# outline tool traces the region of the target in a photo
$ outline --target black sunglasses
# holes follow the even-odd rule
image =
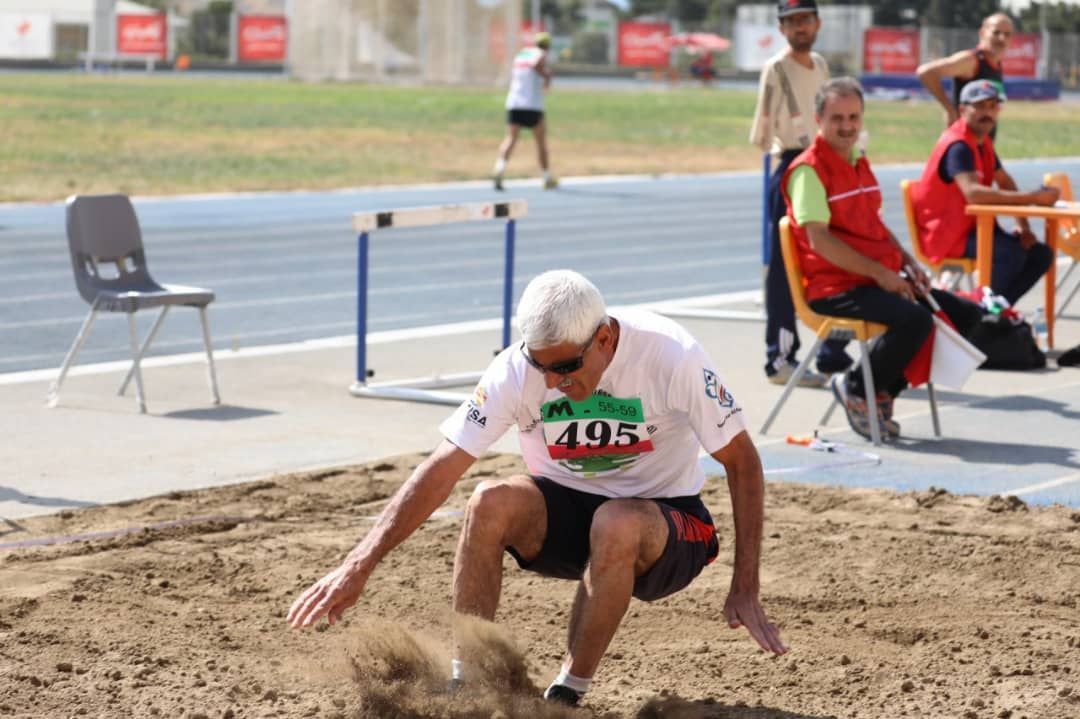
[[[582,348],[578,356],[570,359],[557,362],[548,365],[544,365],[536,361],[528,352],[524,340],[521,344],[520,347],[522,353],[529,364],[542,373],[550,372],[561,375],[568,375],[579,370],[583,366],[585,355],[594,341],[599,330],[605,324],[601,324],[596,329],[588,341]]]

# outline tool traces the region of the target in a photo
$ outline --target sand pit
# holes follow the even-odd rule
[[[1057,719],[1080,718],[1080,511],[1030,508],[1015,500],[833,489],[769,482],[762,599],[792,651],[780,659],[765,656],[742,630],[728,630],[721,617],[731,560],[730,506],[723,480],[710,480],[706,500],[721,527],[721,557],[687,590],[655,604],[633,603],[581,711],[558,710],[535,700],[560,663],[573,584],[526,575],[508,561],[498,625],[471,626],[469,647],[481,660],[484,682],[457,696],[438,695],[448,673],[451,567],[460,517],[451,510],[430,521],[376,571],[360,604],[337,626],[303,633],[288,631],[283,616],[299,591],[334,565],[366,530],[372,517],[421,457],[412,455],[372,464],[71,512],[0,525],[0,543],[97,533],[93,540],[0,551],[0,717],[527,717],[534,719],[581,716],[752,719],[944,717]],[[485,456],[458,485],[446,509],[460,509],[478,480],[519,470],[518,457]]]

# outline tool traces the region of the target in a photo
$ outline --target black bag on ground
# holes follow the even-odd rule
[[[1042,368],[1046,366],[1046,357],[1036,344],[1031,325],[1027,321],[1016,322],[999,314],[985,313],[980,322],[973,325],[966,338],[987,356],[987,360],[981,365],[979,369],[995,369],[1018,370]]]

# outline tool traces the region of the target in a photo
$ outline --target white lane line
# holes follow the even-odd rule
[[[323,302],[356,298],[355,287],[345,290],[323,293],[271,297],[230,301],[218,301],[211,306],[217,311]],[[671,271],[727,266],[740,259],[746,261],[747,257],[718,257],[714,259],[691,259],[680,262],[650,265],[650,272],[656,274]],[[56,317],[10,322],[0,322],[0,331],[79,324],[84,321],[85,315]],[[395,287],[370,290],[372,294],[401,296],[443,290],[429,283],[408,288]],[[427,271],[444,272],[451,269],[466,269],[473,266],[469,264],[435,262],[429,265],[411,267],[410,271],[415,275]],[[589,272],[591,278],[636,274],[641,270],[636,267],[617,267]],[[502,284],[502,280],[480,280],[468,284],[478,286]],[[124,319],[120,313],[102,313],[102,319]],[[712,286],[717,287],[743,284],[742,280],[731,282],[715,282]],[[400,268],[391,273],[395,275],[400,274]],[[585,250],[579,257],[590,254]]]
[[[666,236],[647,226],[613,233],[605,227],[582,232],[570,232],[554,238],[543,238],[542,246],[531,249],[518,239],[518,255],[523,258],[531,255],[548,256],[554,247],[574,248],[575,256],[607,256],[613,253],[660,254],[679,247],[709,251],[722,249],[723,239],[718,235],[716,222],[681,225],[670,234],[693,238],[679,243],[665,243],[662,250],[651,242],[628,248],[625,241],[632,239],[653,240]],[[292,252],[269,251],[264,246],[257,257],[230,254],[230,247],[222,248],[212,259],[177,262],[172,271],[192,272],[201,269],[218,272],[224,268],[286,267],[291,263],[307,266],[314,261],[321,263],[356,261],[355,238],[334,244],[341,249],[317,252],[305,244]],[[412,256],[431,257],[434,253],[460,255],[463,251],[475,249],[487,259],[469,258],[450,265],[445,260],[424,266],[410,266],[411,270],[427,268],[483,266],[502,263],[502,241],[499,233],[489,235],[488,242],[472,241],[460,243],[460,237],[446,237],[440,242],[421,242],[403,246],[397,242],[393,248],[380,244],[373,245],[371,253],[391,259],[405,259]],[[54,269],[21,272],[9,278],[11,283],[28,283],[55,278],[70,271],[70,258],[57,256]],[[179,259],[191,256],[204,257],[210,253],[187,253],[167,258],[164,254],[147,250],[149,261],[155,269],[164,265],[162,259]],[[401,267],[378,266],[372,272],[398,273]],[[589,249],[579,249],[595,242],[597,247]]]
[[[502,319],[491,319],[367,333],[367,345],[372,345],[501,329]],[[346,335],[329,338],[232,350],[215,350],[215,360],[224,360],[312,351],[323,349],[356,346],[356,335]],[[683,302],[688,306],[699,306],[703,304],[730,304],[760,299],[760,290],[686,298]],[[50,380],[56,376],[57,368],[0,374],[0,385],[19,384]],[[140,363],[145,367],[162,367],[206,361],[202,351],[177,355],[147,358]],[[126,369],[131,361],[124,360],[90,365],[77,365],[70,370],[70,375],[94,375]],[[633,307],[652,308],[655,302],[639,305],[611,305],[611,311]],[[678,307],[679,301],[671,300],[664,304]]]
[[[242,341],[261,341],[294,333],[301,329],[307,332],[322,331],[341,332],[355,327],[355,318],[344,321],[267,330],[256,330],[248,332],[219,332],[218,342],[221,346],[234,345]],[[761,290],[749,290],[721,295],[704,296],[687,302],[661,300],[643,304],[658,312],[685,310],[719,304],[729,304],[736,301],[751,303],[759,307],[762,303]],[[404,314],[369,318],[369,328],[373,333],[378,326],[393,325],[431,318],[431,312],[416,312]],[[26,354],[0,358],[0,366],[36,362],[43,360],[55,360],[60,352]],[[185,338],[155,341],[154,347],[157,351],[201,346],[201,337],[192,335]],[[654,294],[654,290],[613,292],[609,299],[616,304],[631,303]],[[449,316],[471,314],[475,312],[501,312],[501,307],[492,302],[481,306],[475,306],[459,311],[447,310]],[[720,286],[738,285],[738,282],[718,283],[704,283],[678,286],[680,291],[688,292],[713,290]],[[87,358],[95,356],[115,354],[116,348],[83,349],[81,356]],[[109,314],[97,321],[122,321],[124,316]],[[759,318],[759,311],[739,313],[738,318]],[[744,300],[731,300],[740,297]]]
[[[1043,482],[1023,487],[1002,492],[1003,495],[1016,495],[1037,493],[1047,489],[1051,489],[1069,484],[1080,482],[1080,473],[1076,473]]]

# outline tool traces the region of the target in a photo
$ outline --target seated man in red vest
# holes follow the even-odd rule
[[[1005,171],[995,151],[991,135],[1004,97],[999,85],[989,80],[979,80],[966,84],[960,94],[960,118],[941,135],[912,194],[919,234],[926,253],[934,262],[946,257],[976,257],[975,218],[964,213],[966,204],[1051,205],[1060,197],[1057,189],[1044,187],[1031,192],[1020,192],[1011,176]],[[1051,249],[1037,241],[1025,218],[1017,218],[1017,229],[1010,234],[995,223],[993,249],[991,289],[1014,305],[1045,273],[1053,260]]]
[[[934,323],[929,308],[917,299],[930,291],[927,277],[881,220],[882,199],[878,183],[863,153],[857,148],[863,117],[863,92],[856,79],[844,77],[824,83],[815,100],[815,116],[819,128],[813,144],[793,161],[782,183],[796,247],[806,284],[805,294],[810,307],[819,314],[855,318],[887,325],[888,329],[874,344],[869,357],[876,394],[872,412],[869,408],[860,366],[832,379],[833,392],[844,406],[851,429],[868,439],[871,435],[870,422],[878,421],[882,438],[898,437],[901,429],[892,418],[893,399],[907,386],[903,371],[930,334]],[[961,331],[980,319],[977,307],[946,292],[934,290],[932,295]]]

